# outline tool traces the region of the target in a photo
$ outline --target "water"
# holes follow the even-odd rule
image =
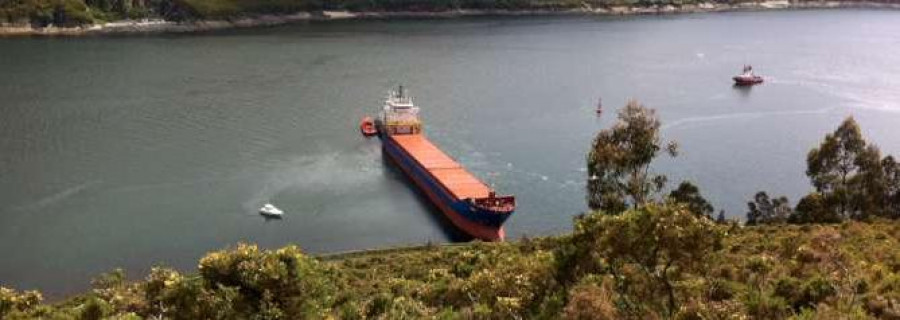
[[[571,217],[583,211],[584,156],[595,132],[613,122],[613,111],[632,97],[657,110],[664,122],[664,135],[681,143],[681,156],[656,162],[655,171],[669,174],[671,181],[693,180],[712,203],[732,216],[744,216],[745,201],[758,189],[796,199],[811,188],[804,174],[806,152],[846,116],[854,114],[868,138],[887,152],[900,155],[900,26],[897,11],[845,10],[735,13],[632,17],[541,17],[339,22],[194,35],[63,38],[0,39],[0,283],[22,289],[37,288],[57,297],[84,289],[96,274],[121,266],[137,277],[157,263],[192,271],[203,253],[247,240],[269,248],[294,243],[313,253],[447,241],[461,238],[381,155],[379,142],[359,136],[358,119],[377,110],[387,89],[405,83],[422,108],[428,134],[443,149],[502,192],[517,195],[520,209],[506,224],[509,238],[563,233],[571,229]],[[770,81],[753,89],[734,89],[729,78],[749,62]],[[283,220],[265,221],[255,210],[268,201],[287,211]],[[607,111],[598,121],[592,108],[601,95]]]

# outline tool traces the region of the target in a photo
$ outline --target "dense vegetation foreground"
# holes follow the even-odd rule
[[[742,227],[733,223],[716,225],[675,206],[658,206],[614,216],[591,215],[577,221],[575,234],[560,237],[446,247],[426,247],[342,256],[326,259],[312,257],[291,246],[269,252],[248,244],[209,254],[200,260],[197,274],[187,275],[168,268],[156,268],[142,281],[128,284],[119,270],[96,278],[93,290],[56,305],[42,305],[40,293],[0,290],[0,319],[142,319],[227,319],[372,318],[513,319],[517,318],[634,319],[674,318],[681,319],[827,319],[900,318],[900,225],[893,222],[848,222],[826,225],[789,225]]]

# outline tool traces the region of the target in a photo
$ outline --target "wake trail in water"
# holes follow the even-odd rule
[[[511,162],[507,162],[503,171],[519,178],[525,178],[543,184],[548,184],[557,187],[558,189],[562,189],[581,186],[579,183],[577,178],[569,177],[568,175],[554,176],[541,173],[536,171],[521,169],[515,166]],[[501,171],[490,171],[487,175],[491,178],[495,178],[501,175]],[[574,170],[577,172],[580,170]]]
[[[156,189],[167,189],[172,188],[193,186],[202,184],[205,185],[220,184],[220,183],[244,179],[249,175],[246,173],[224,178],[195,179],[179,181],[163,182],[159,183],[139,184],[129,185],[111,189],[112,192],[125,192],[144,191]]]
[[[666,130],[695,123],[728,121],[731,120],[748,119],[775,116],[807,115],[824,114],[834,110],[834,108],[823,108],[821,109],[786,111],[756,112],[724,114],[722,115],[687,117],[671,121],[661,127],[662,130]]]
[[[360,189],[358,187],[377,180],[382,173],[379,148],[375,145],[367,145],[362,148],[356,148],[350,151],[324,153],[290,158],[277,165],[275,170],[269,172],[261,182],[257,192],[244,202],[243,206],[248,211],[254,211],[260,206],[286,190],[291,189],[297,189],[305,191],[326,192],[333,196]],[[314,213],[320,213],[324,210],[321,205],[315,207]]]
[[[49,195],[29,204],[13,208],[13,210],[20,211],[28,211],[41,209],[56,204],[80,193],[93,186],[100,184],[100,181],[89,181],[65,189],[56,193]]]
[[[895,90],[895,85],[888,84],[881,86],[873,86],[861,80],[845,83],[839,86],[820,81],[795,79],[778,79],[774,78],[769,82],[776,84],[793,85],[810,89],[823,94],[846,100],[850,102],[847,107],[859,110],[871,110],[899,114],[900,110],[900,91]],[[844,77],[816,75],[810,75],[808,76],[828,80],[834,82],[846,82]]]

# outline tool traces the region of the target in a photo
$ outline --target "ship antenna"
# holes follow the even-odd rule
[[[403,86],[401,85],[400,84],[398,94],[398,98],[402,98],[403,96]]]

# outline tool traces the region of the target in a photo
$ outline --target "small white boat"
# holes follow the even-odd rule
[[[267,203],[262,207],[260,208],[259,213],[262,215],[272,217],[280,217],[283,215],[283,211],[279,209],[273,205],[269,203]]]

